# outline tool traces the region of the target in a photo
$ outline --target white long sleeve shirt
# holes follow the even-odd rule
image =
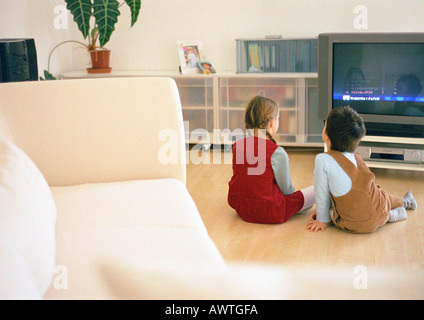
[[[271,164],[274,175],[275,180],[280,189],[284,195],[289,195],[295,192],[295,189],[292,184],[290,171],[289,164],[289,160],[288,156],[286,152],[282,147],[278,147],[274,152],[271,157]]]

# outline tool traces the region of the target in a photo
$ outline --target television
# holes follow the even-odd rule
[[[318,72],[319,102],[319,117],[323,120],[332,108],[349,105],[359,113],[364,120],[368,136],[379,136],[417,138],[424,138],[424,33],[325,33],[318,36]]]

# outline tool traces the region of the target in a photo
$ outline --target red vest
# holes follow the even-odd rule
[[[303,195],[299,190],[290,195],[283,195],[275,180],[271,164],[271,156],[278,147],[275,143],[267,139],[251,136],[246,138],[238,140],[233,146],[233,175],[229,183],[228,203],[244,221],[256,223],[284,223],[302,208],[304,201]]]

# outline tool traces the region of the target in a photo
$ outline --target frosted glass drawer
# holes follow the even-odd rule
[[[212,87],[177,87],[180,94],[181,103],[182,107],[197,107],[201,108],[208,107],[213,107],[213,96]]]
[[[237,129],[246,130],[245,126],[244,117],[244,110],[222,110],[220,115],[221,117],[220,129],[228,129],[233,131]],[[280,109],[280,122],[279,129],[277,134],[285,134],[296,135],[298,132],[298,112],[294,110],[293,111]]]
[[[241,77],[235,77],[231,78],[221,79],[221,85],[230,87],[235,86],[235,87],[240,86],[266,87],[277,87],[292,86],[296,86],[296,78],[287,79],[277,78],[245,77],[247,78]]]
[[[178,87],[183,86],[190,87],[194,87],[198,86],[203,87],[208,86],[212,87],[213,79],[211,78],[195,78],[185,77],[182,77],[178,78],[174,78]]]
[[[321,135],[322,130],[324,126],[323,119],[319,117],[318,106],[318,83],[317,79],[308,79],[306,82],[306,95],[305,108],[306,106],[305,115],[305,125],[307,137],[307,142],[322,142]]]
[[[220,128],[223,129],[228,129],[232,131],[237,129],[245,131],[244,114],[244,109],[239,109],[237,110],[222,110],[220,114]]]
[[[257,95],[260,95],[271,99],[278,103],[281,108],[296,108],[296,86],[290,86],[285,87],[277,86],[276,87],[270,86],[265,87],[255,86],[238,86],[236,87],[221,87],[220,94],[220,103],[221,107],[228,107],[245,108],[250,99]]]
[[[213,125],[214,127],[213,118],[213,109],[199,109],[195,110],[189,109],[183,109],[183,120],[188,122],[188,128],[185,124],[185,132],[191,132],[196,129],[203,129],[209,132],[213,132]]]
[[[277,134],[286,134],[295,135],[299,133],[298,126],[299,128],[298,121],[298,112],[294,110],[292,111],[284,110],[280,110],[279,124],[279,128],[277,132]]]

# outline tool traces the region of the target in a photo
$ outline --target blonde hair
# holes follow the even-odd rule
[[[278,115],[279,109],[277,103],[271,99],[259,95],[252,98],[248,103],[245,110],[245,123],[246,129],[265,129],[266,133],[267,138],[275,143],[276,142],[272,135],[266,130],[266,127],[270,120],[275,119]]]

